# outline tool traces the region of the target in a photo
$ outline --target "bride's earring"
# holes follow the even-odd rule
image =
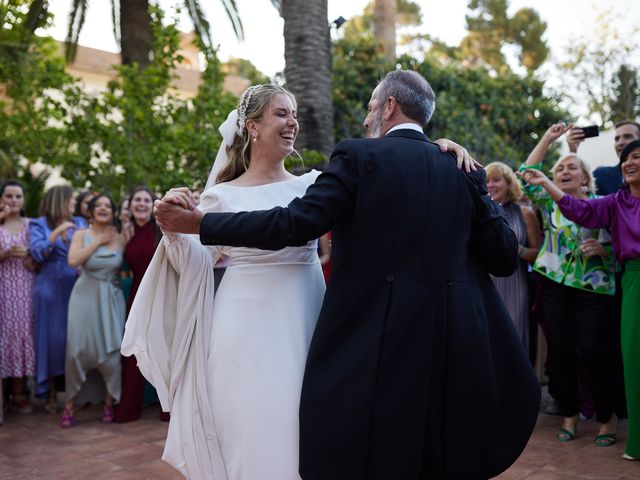
[[[256,131],[253,135],[253,140],[254,144],[256,142],[258,137],[258,133]]]

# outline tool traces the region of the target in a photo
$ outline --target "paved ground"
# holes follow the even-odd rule
[[[168,424],[158,420],[159,409],[153,407],[145,409],[142,420],[126,424],[101,425],[99,421],[101,408],[93,406],[78,413],[78,426],[64,431],[58,425],[59,415],[48,414],[38,407],[31,415],[24,416],[9,412],[6,416],[4,425],[0,426],[0,479],[25,480],[144,480],[170,480],[183,478],[160,459]],[[597,480],[623,480],[640,479],[640,462],[629,462],[621,459],[626,431],[619,431],[619,443],[613,447],[605,448],[593,446],[593,438],[598,428],[594,422],[581,422],[579,438],[564,445],[555,439],[559,418],[541,414],[533,436],[523,455],[514,466],[498,478],[502,480]],[[459,459],[464,462],[464,452]]]

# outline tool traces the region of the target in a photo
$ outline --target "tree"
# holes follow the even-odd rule
[[[149,0],[111,0],[114,35],[121,47],[122,64],[129,65],[137,63],[141,69],[145,68],[151,61],[149,57],[152,51],[153,35],[149,10],[150,4]],[[68,61],[72,61],[75,56],[79,36],[84,24],[87,9],[89,5],[89,0],[73,0],[69,16],[68,31],[66,42],[66,56]],[[198,0],[184,0],[184,5],[188,12],[198,36],[204,44],[211,47],[210,25]],[[235,33],[238,38],[243,38],[243,29],[235,0],[221,0]]]
[[[64,60],[58,56],[58,45],[52,39],[36,36],[24,59],[0,56],[0,72],[5,93],[0,99],[0,164],[2,175],[20,178],[26,185],[29,198],[38,201],[46,175],[33,168],[37,164],[57,167],[63,177],[76,187],[106,191],[118,200],[130,185],[145,183],[154,191],[163,191],[174,185],[203,185],[221,142],[217,128],[238,100],[222,90],[221,67],[213,49],[200,45],[208,63],[198,94],[193,100],[180,99],[170,91],[175,69],[182,59],[178,53],[180,39],[175,20],[165,23],[161,9],[153,7],[150,11],[153,36],[151,63],[141,72],[136,66],[124,65],[117,67],[117,76],[103,93],[86,94],[80,84],[64,72]],[[10,35],[19,35],[26,24],[27,9],[21,0],[12,0],[13,6],[0,34],[0,43]]]
[[[396,56],[396,25],[398,13],[398,7],[397,0],[373,0],[373,29],[375,37],[381,44],[383,49],[385,60],[390,63],[394,61]]]
[[[297,141],[297,148],[315,150],[326,154],[330,152],[334,145],[332,92],[332,73],[330,41],[327,17],[327,0],[283,0],[273,2],[280,12],[284,20],[285,60],[285,76],[287,88],[295,95],[298,101],[298,120],[300,124],[300,131]]]
[[[503,47],[510,45],[518,48],[520,63],[530,74],[538,69],[547,58],[550,52],[542,37],[546,30],[546,24],[535,10],[530,8],[523,8],[517,11],[512,18],[508,16],[508,0],[469,0],[470,13],[466,17],[468,34],[461,42],[458,56],[470,65],[480,65],[485,64],[499,72],[509,72],[510,68],[503,52]]]
[[[361,137],[363,133],[362,123],[367,114],[367,106],[372,92],[382,75],[391,69],[391,65],[386,62],[384,56],[381,45],[370,35],[353,35],[349,34],[337,41],[333,47],[333,93],[335,136],[340,139]]]
[[[252,85],[270,83],[271,79],[256,68],[249,60],[240,58],[231,58],[221,66],[226,74],[236,75],[248,79]]]
[[[237,101],[233,96],[222,91],[222,77],[219,63],[214,51],[204,45],[200,45],[207,59],[207,65],[198,94],[193,100],[184,100],[170,94],[170,86],[175,74],[175,69],[182,59],[179,54],[179,35],[176,18],[166,26],[162,10],[153,6],[150,10],[153,31],[152,60],[145,70],[139,71],[135,66],[123,65],[117,67],[117,77],[109,83],[107,91],[94,97],[69,91],[66,98],[71,114],[65,120],[66,131],[75,154],[58,163],[65,178],[84,183],[80,186],[109,192],[118,199],[130,185],[145,184],[154,191],[163,191],[172,186],[204,184],[221,140],[217,129]]]
[[[41,168],[37,171],[36,164],[53,158],[59,159],[67,155],[66,140],[59,121],[67,114],[59,99],[61,90],[73,81],[64,71],[64,63],[57,57],[57,44],[51,39],[34,35],[35,29],[48,26],[52,20],[43,7],[44,2],[20,0],[10,0],[0,3],[0,107],[0,179],[12,178],[20,180],[25,188],[25,208],[28,215],[35,216],[43,193],[43,186],[50,172]],[[44,91],[57,92],[59,96],[43,96]]]
[[[638,74],[638,70],[623,64],[615,74],[612,83],[612,97],[610,101],[610,118],[611,122],[615,123],[623,120],[634,119],[640,116],[640,88]]]
[[[610,11],[600,11],[597,16],[594,28],[570,39],[564,50],[564,57],[557,65],[560,76],[560,88],[571,110],[583,117],[587,118],[605,128],[611,126],[614,115],[611,109],[622,92],[616,91],[615,86],[620,80],[620,72],[623,65],[634,68],[630,63],[635,57],[640,31],[636,26],[621,32],[618,25],[622,23],[620,15]]]
[[[430,138],[448,137],[464,145],[483,163],[499,160],[517,167],[526,157],[548,126],[558,121],[567,120],[568,114],[560,107],[559,96],[546,94],[543,82],[530,76],[522,77],[512,73],[496,76],[483,67],[469,68],[457,63],[443,63],[431,58],[420,60],[405,54],[396,60],[403,68],[417,71],[428,79],[437,96],[436,111],[426,131]],[[371,94],[381,75],[391,67],[385,63],[379,47],[371,37],[346,36],[334,45],[334,89],[336,137],[357,137],[363,135],[362,122],[366,114],[366,106]]]

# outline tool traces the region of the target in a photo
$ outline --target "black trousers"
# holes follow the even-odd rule
[[[543,307],[549,330],[548,342],[551,367],[549,374],[550,388],[559,403],[560,413],[567,418],[579,414],[578,381],[578,354],[586,372],[588,388],[595,405],[597,421],[604,423],[612,417],[615,400],[613,365],[612,359],[616,351],[615,347],[617,326],[613,313],[614,305],[613,296],[603,295],[566,286],[544,278]]]

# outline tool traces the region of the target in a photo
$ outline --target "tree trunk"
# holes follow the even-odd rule
[[[123,64],[130,65],[137,63],[140,69],[143,69],[149,64],[152,45],[153,34],[151,24],[151,18],[149,12],[149,0],[120,0],[120,15],[121,55]]]
[[[332,80],[331,52],[328,21],[327,0],[282,0],[282,16],[284,20],[285,58],[285,76],[288,89],[296,96],[298,103],[298,118],[300,125],[300,131],[295,147],[315,150],[329,154],[334,146]]]
[[[373,17],[375,38],[382,44],[385,58],[386,61],[390,63],[395,61],[396,57],[396,32],[397,10],[397,0],[374,0],[374,10]]]

